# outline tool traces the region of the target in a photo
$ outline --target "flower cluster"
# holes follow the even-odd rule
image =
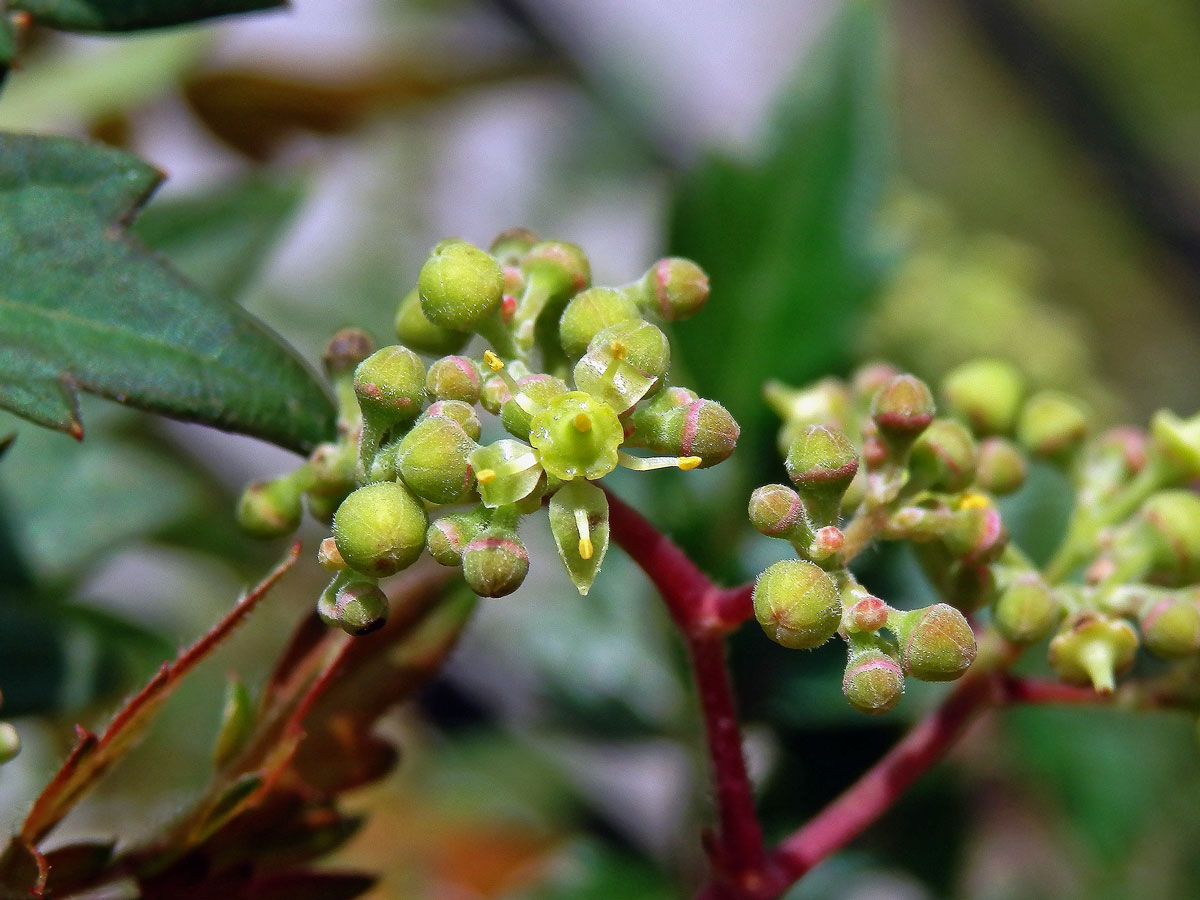
[[[1132,666],[1139,644],[1161,659],[1200,658],[1200,497],[1184,487],[1200,476],[1200,417],[1184,422],[1166,410],[1157,414],[1148,433],[1124,427],[1089,438],[1089,413],[1081,401],[1063,393],[1029,390],[1019,372],[1002,360],[976,360],[951,371],[940,386],[943,417],[927,384],[882,365],[864,367],[848,382],[829,378],[800,391],[769,383],[766,398],[784,420],[779,443],[793,487],[779,484],[758,488],[750,500],[750,518],[760,533],[790,541],[800,558],[775,563],[759,577],[754,593],[755,614],[769,636],[788,647],[812,648],[839,634],[849,647],[843,689],[851,705],[865,713],[885,712],[899,702],[906,676],[932,681],[959,678],[972,663],[978,646],[968,616],[987,617],[1004,641],[1023,646],[1049,638],[1049,663],[1062,680],[1111,693],[1117,676]],[[995,498],[1018,491],[1033,459],[1060,467],[1070,475],[1077,495],[1070,523],[1056,556],[1044,567],[1037,567],[1010,541]],[[894,609],[862,587],[846,564],[874,539],[908,541],[942,602],[910,612]]]
[[[335,574],[318,605],[323,617],[355,634],[381,626],[388,606],[377,581],[412,565],[425,550],[442,565],[461,567],[468,585],[480,596],[501,597],[521,586],[531,562],[516,529],[521,518],[545,506],[562,563],[581,595],[589,592],[608,546],[608,501],[596,482],[619,466],[642,471],[674,466],[685,470],[714,465],[729,457],[738,439],[739,426],[723,407],[669,381],[670,343],[661,326],[696,314],[708,298],[708,278],[686,258],[663,258],[638,280],[622,287],[591,287],[589,263],[578,246],[539,239],[522,228],[501,234],[487,252],[458,239],[440,242],[422,266],[417,287],[400,302],[394,326],[400,343],[376,350],[363,332],[343,330],[329,344],[324,364],[340,399],[339,440],[319,447],[305,465],[288,475],[247,488],[239,508],[239,520],[250,533],[273,538],[298,526],[304,496],[314,517],[332,525],[333,535],[322,544],[319,560]],[[507,436],[484,442],[481,411],[493,416]],[[654,456],[630,454],[630,449],[648,449]]]

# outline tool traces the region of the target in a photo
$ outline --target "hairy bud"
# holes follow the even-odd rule
[[[1081,443],[1088,430],[1088,413],[1079,401],[1067,395],[1051,391],[1040,391],[1029,398],[1022,409],[1017,426],[1017,436],[1020,443],[1032,454],[1057,462],[1064,462]]]
[[[425,370],[420,358],[405,346],[394,345],[380,349],[359,364],[355,371],[354,389],[365,418],[380,428],[385,428],[414,421],[420,413],[425,394]]]
[[[472,405],[478,401],[482,384],[479,371],[474,361],[462,356],[445,356],[431,364],[426,377],[426,392],[436,401],[454,400]]]
[[[489,254],[461,240],[447,240],[438,244],[422,267],[418,282],[421,309],[428,321],[442,328],[462,332],[470,331],[499,308],[503,296],[504,278],[500,264]]]
[[[842,690],[847,700],[856,711],[872,715],[886,713],[896,706],[904,692],[904,674],[898,662],[881,650],[874,648],[851,654],[844,673]]]
[[[526,549],[515,532],[510,530],[493,530],[474,538],[465,547],[462,556],[463,573],[469,588],[482,597],[500,597],[512,593],[523,583],[529,569],[529,558]]]
[[[357,365],[375,350],[374,342],[365,332],[357,328],[344,328],[335,333],[327,344],[323,354],[323,366],[326,373],[331,379],[337,379],[353,371]]]
[[[974,480],[978,458],[978,449],[969,431],[957,421],[946,419],[934,419],[912,446],[908,461],[908,467],[914,483],[930,490],[955,493],[966,489]]]
[[[301,490],[292,478],[288,476],[252,484],[243,491],[237,507],[236,516],[239,525],[248,535],[262,539],[277,538],[291,533],[299,527],[303,511]]]
[[[927,385],[915,376],[905,374],[893,377],[877,391],[871,403],[871,415],[881,435],[898,446],[906,449],[917,436],[930,424],[936,411],[933,397]]]
[[[637,305],[626,292],[616,288],[594,287],[578,293],[567,305],[560,319],[559,332],[562,348],[569,358],[577,359],[587,351],[589,345],[598,333],[611,326],[639,320],[640,316]]]
[[[478,510],[470,513],[452,514],[438,518],[430,525],[426,535],[426,547],[435,561],[444,566],[461,566],[463,552],[468,544],[478,536],[486,525],[486,519]]]
[[[474,479],[468,459],[477,446],[456,421],[443,415],[423,418],[406,434],[397,447],[395,461],[397,470],[407,486],[418,496],[435,504],[450,504],[464,499],[471,490]]]
[[[755,616],[769,638],[786,647],[798,649],[810,649],[822,645],[835,634],[840,624],[842,610],[837,588],[827,574],[815,564],[803,560],[787,559],[772,564],[757,578],[753,593]]]
[[[1200,606],[1194,593],[1164,598],[1152,603],[1141,617],[1139,622],[1142,638],[1148,650],[1160,658],[1169,660],[1186,658],[1200,652]]]
[[[424,506],[403,484],[392,482],[376,482],[355,490],[340,505],[334,517],[333,533],[338,551],[349,567],[370,576],[382,577],[396,573],[415,562],[424,546],[427,518]]]
[[[845,493],[858,470],[858,458],[852,445],[841,431],[822,425],[807,425],[799,432],[788,451],[785,464],[788,475],[800,494],[810,521],[816,525],[836,524],[839,519],[840,506]]]
[[[973,631],[961,612],[948,604],[939,603],[928,607],[900,614],[896,618],[895,629],[899,641],[902,664],[906,673],[924,681],[953,681],[964,673],[975,659],[977,646]]]
[[[707,275],[696,263],[684,258],[673,257],[662,259],[655,263],[642,279],[639,299],[645,312],[667,322],[680,321],[691,317],[702,309],[709,297],[709,280]]]

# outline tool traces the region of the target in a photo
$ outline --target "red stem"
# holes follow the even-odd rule
[[[764,882],[765,849],[761,829],[755,810],[752,789],[744,761],[742,739],[725,658],[724,642],[720,637],[688,638],[688,646],[704,719],[718,811],[719,831],[710,852],[714,866],[725,879],[752,894],[760,890]]]
[[[916,779],[943,756],[977,714],[994,699],[996,683],[990,675],[972,677],[968,675],[937,709],[919,723],[886,755],[813,819],[783,841],[771,855],[770,861],[774,876],[782,880],[779,892],[797,880],[818,863],[840,849],[881,816]]]

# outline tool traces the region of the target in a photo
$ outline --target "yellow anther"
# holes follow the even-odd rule
[[[574,515],[579,536],[578,549],[581,560],[588,560],[592,558],[594,549],[590,536],[590,526],[586,511],[581,508],[574,509]]]
[[[702,458],[697,456],[689,456],[679,458],[679,468],[684,471],[688,471],[699,467],[702,462]]]
[[[610,343],[610,353],[615,360],[622,360],[626,357],[627,349],[625,345],[620,341],[615,340]]]
[[[582,433],[586,433],[590,431],[592,427],[592,422],[590,417],[584,412],[580,412],[574,417],[573,424],[576,430]]]
[[[478,483],[486,486],[495,480],[497,476],[496,470],[490,468],[486,468],[479,471],[476,476]]]
[[[499,372],[503,369],[505,365],[502,359],[495,353],[491,350],[484,351],[484,360],[487,366],[494,372]]]
[[[959,503],[959,508],[963,510],[987,509],[991,506],[991,502],[986,495],[976,492],[969,492],[964,494]]]

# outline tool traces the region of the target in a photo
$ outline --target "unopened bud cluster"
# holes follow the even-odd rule
[[[1049,662],[1062,680],[1113,692],[1117,676],[1132,666],[1139,645],[1162,659],[1200,658],[1200,498],[1185,486],[1200,477],[1200,417],[1184,421],[1165,411],[1155,416],[1149,434],[1126,428],[1090,437],[1087,406],[1067,394],[1029,390],[1019,371],[999,360],[978,360],[948,373],[936,395],[923,381],[881,365],[867,366],[849,380],[826,379],[802,390],[769,383],[765,397],[783,420],[779,444],[791,485],[768,484],[753,493],[748,514],[757,531],[790,542],[799,558],[777,562],[759,577],[754,594],[755,614],[769,636],[785,646],[811,649],[840,634],[849,648],[843,690],[851,705],[864,712],[885,712],[898,702],[906,677],[948,681],[966,672],[977,651],[970,617],[980,612],[977,628],[989,621],[1004,639],[1019,646],[1049,639]],[[1077,498],[1070,525],[1056,558],[1040,570],[1009,542],[995,498],[1018,491],[1034,458],[1063,468],[1074,481]],[[895,610],[860,586],[846,565],[868,542],[878,539],[910,542],[940,601],[912,612]]]
[[[338,441],[320,446],[296,472],[246,489],[238,519],[250,533],[275,538],[297,528],[304,497],[314,518],[332,525],[332,536],[321,546],[319,561],[335,575],[318,603],[322,617],[357,635],[382,625],[388,605],[377,581],[411,566],[426,551],[442,565],[461,567],[468,585],[480,596],[499,597],[518,589],[530,568],[530,557],[518,533],[518,521],[545,505],[563,566],[581,595],[589,591],[608,546],[608,501],[596,482],[619,466],[639,470],[675,467],[686,470],[718,464],[732,454],[740,429],[725,408],[669,381],[671,346],[662,326],[698,313],[708,297],[707,275],[689,259],[664,258],[633,283],[620,287],[592,287],[588,260],[578,247],[517,229],[499,235],[488,252],[457,239],[438,243],[422,267],[416,287],[400,303],[394,323],[399,343],[376,350],[364,333],[349,329],[334,336],[325,365],[341,405]],[[486,440],[481,415],[486,411],[508,436]]]

